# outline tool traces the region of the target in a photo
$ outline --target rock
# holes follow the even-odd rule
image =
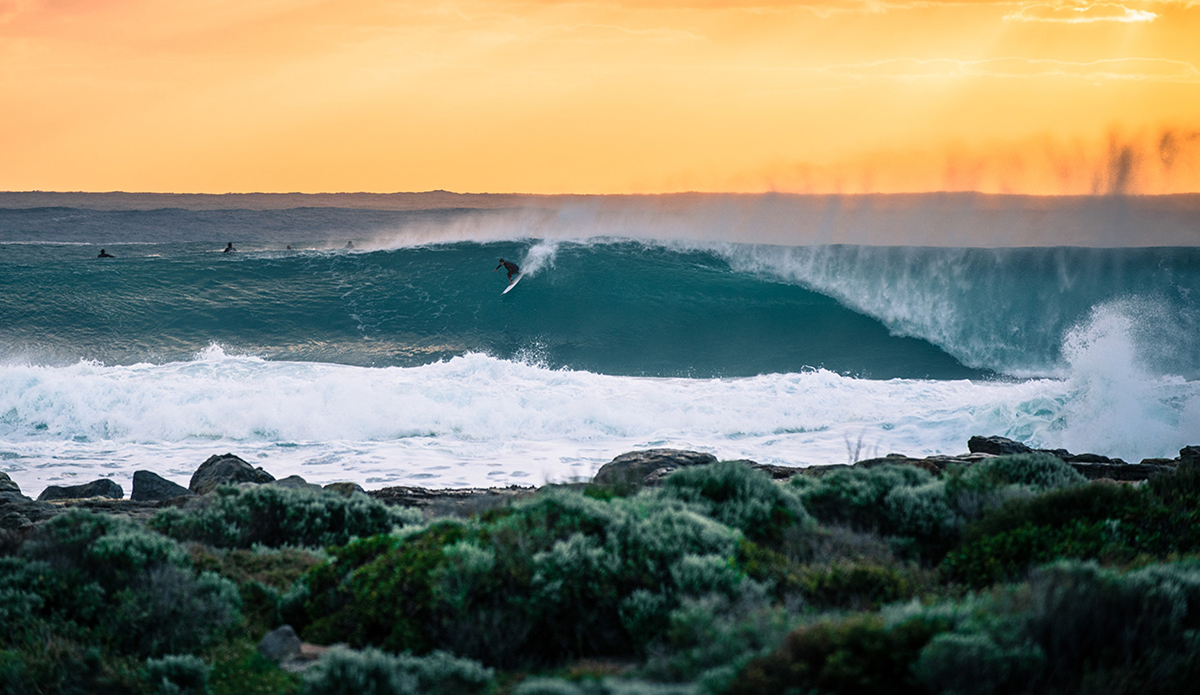
[[[662,448],[627,453],[619,455],[599,469],[591,482],[602,485],[644,485],[648,476],[664,469],[669,470],[655,474],[655,480],[660,480],[668,472],[682,467],[711,464],[717,461],[716,457],[707,453]]]
[[[23,531],[27,530],[33,526],[33,522],[26,516],[20,512],[15,510],[9,510],[7,511],[0,511],[0,529],[12,531]]]
[[[908,465],[924,469],[935,475],[940,475],[948,469],[955,466],[968,466],[995,456],[994,454],[983,452],[974,452],[969,454],[957,456],[936,455],[922,458],[915,458],[900,454],[889,454],[884,457],[863,460],[855,463],[854,468],[870,468],[881,465]]]
[[[302,641],[290,625],[284,625],[266,634],[260,642],[258,649],[263,656],[277,663],[281,663],[296,658],[300,656]]]
[[[1179,453],[1179,463],[1190,462],[1200,463],[1200,446],[1193,445],[1182,447]]]
[[[968,439],[968,450],[972,453],[986,453],[996,455],[1005,455],[1027,453],[1032,453],[1033,449],[1022,443],[1004,437],[996,436],[985,437],[973,436]]]
[[[326,491],[341,495],[345,497],[349,497],[356,493],[367,494],[365,490],[359,484],[351,482],[336,482],[325,485],[323,489]]]
[[[134,501],[143,502],[167,500],[179,497],[196,495],[191,490],[166,479],[152,472],[143,470],[134,472],[130,499]]]
[[[366,494],[385,503],[420,509],[428,519],[442,516],[455,516],[468,517],[494,508],[501,507],[513,500],[536,493],[537,488],[512,485],[506,488],[476,488],[431,490],[426,488],[398,486],[369,491]]]
[[[86,484],[74,486],[49,486],[39,495],[38,500],[43,501],[75,499],[83,499],[95,497],[101,497],[120,500],[124,497],[123,489],[110,479],[99,479]]]
[[[21,491],[19,487],[6,473],[0,472],[0,493],[14,493],[21,495]]]
[[[19,530],[27,528],[27,524],[34,524],[54,516],[60,512],[61,508],[48,502],[36,501],[19,493],[11,492],[0,492],[0,528],[11,530]]]
[[[309,483],[300,476],[296,475],[292,475],[282,479],[272,481],[266,484],[285,488],[296,489],[304,489],[319,492],[323,489],[320,485]]]
[[[1075,470],[1090,480],[1096,480],[1107,479],[1120,482],[1135,482],[1142,481],[1163,473],[1171,473],[1176,469],[1172,466],[1168,466],[1149,464],[1128,464],[1118,459],[1114,462],[1100,462],[1096,463],[1086,462],[1068,462]]]
[[[188,487],[193,493],[204,495],[222,485],[246,482],[260,484],[271,482],[276,479],[260,467],[256,468],[233,454],[229,453],[220,456],[216,455],[212,456],[202,464],[193,475]]]

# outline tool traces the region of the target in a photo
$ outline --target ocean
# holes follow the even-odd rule
[[[1156,245],[1138,230],[1161,222],[1161,213],[1127,206],[1116,216],[1070,201],[1003,213],[957,208],[951,220],[918,197],[909,197],[903,215],[887,208],[812,231],[825,217],[810,210],[791,219],[776,198],[742,199],[726,216],[714,215],[710,202],[676,201],[671,211],[622,213],[574,202],[554,208],[399,210],[336,207],[103,209],[99,206],[0,206],[0,466],[27,494],[107,476],[130,492],[132,472],[146,468],[186,486],[195,467],[212,454],[233,453],[279,477],[297,474],[311,482],[356,481],[369,489],[395,485],[438,487],[529,485],[586,478],[617,454],[644,447],[677,447],[785,466],[840,463],[896,452],[914,456],[963,453],[971,435],[1002,435],[1037,446],[1125,458],[1174,457],[1181,446],[1200,443],[1200,213],[1172,210],[1174,244]],[[507,295],[500,257],[519,263],[525,278]],[[1019,244],[998,244],[1010,226]],[[891,220],[905,229],[888,236]]]

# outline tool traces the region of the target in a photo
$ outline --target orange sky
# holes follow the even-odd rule
[[[751,4],[714,0],[463,2],[354,0],[0,0],[0,190],[124,190],[178,192],[457,190],[475,192],[602,193],[694,190],[830,192],[960,190],[1043,194],[1200,191],[1200,0],[1101,2],[1004,2],[952,0],[765,0]]]

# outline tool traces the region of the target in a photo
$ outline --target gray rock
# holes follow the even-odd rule
[[[302,641],[290,625],[284,625],[268,633],[260,642],[258,649],[264,657],[278,663],[300,657]]]
[[[1192,445],[1181,448],[1179,455],[1179,461],[1181,462],[1192,461],[1200,463],[1200,446]]]
[[[0,493],[12,493],[21,494],[21,491],[19,487],[6,473],[0,472]]]
[[[1146,480],[1162,473],[1171,473],[1176,469],[1172,466],[1158,465],[1145,463],[1139,464],[1129,464],[1116,460],[1116,463],[1102,462],[1068,462],[1075,470],[1090,480],[1106,479],[1121,482],[1136,482]]]
[[[469,517],[496,508],[501,507],[518,498],[536,493],[538,488],[513,485],[505,488],[430,489],[417,487],[397,486],[368,491],[367,495],[388,504],[418,509],[428,518],[447,516]]]
[[[359,484],[351,482],[334,482],[323,486],[325,491],[341,495],[345,497],[349,497],[356,493],[363,494],[367,492]]]
[[[38,500],[43,501],[74,499],[83,499],[95,497],[100,497],[112,499],[122,499],[124,495],[123,489],[110,479],[99,479],[89,483],[73,486],[49,486],[39,495]]]
[[[610,485],[626,485],[643,486],[648,476],[654,475],[654,480],[659,480],[672,470],[683,467],[716,463],[716,457],[706,453],[663,448],[632,452],[621,454],[600,468],[592,480],[593,484]]]
[[[204,462],[193,475],[188,488],[194,493],[204,495],[222,485],[244,483],[262,484],[274,481],[274,477],[260,467],[256,468],[233,454],[229,453],[220,456],[214,455]]]
[[[130,500],[144,502],[166,500],[184,496],[191,496],[196,495],[192,491],[178,484],[164,478],[153,472],[141,470],[134,473]]]
[[[7,511],[0,511],[0,529],[12,531],[23,531],[27,530],[33,526],[33,522],[26,516],[20,512],[15,510],[9,510]]]
[[[304,489],[319,492],[323,489],[320,485],[309,483],[298,475],[293,475],[285,478],[266,483],[267,484],[280,487],[294,489]]]
[[[1005,455],[1027,453],[1032,453],[1033,449],[1025,444],[1004,437],[996,436],[985,437],[973,436],[968,439],[968,450],[972,453],[986,453],[996,455]]]

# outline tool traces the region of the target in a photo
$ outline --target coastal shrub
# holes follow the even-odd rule
[[[512,695],[697,695],[697,690],[695,686],[684,684],[670,684],[611,678],[595,680],[572,681],[559,678],[531,678],[522,682],[512,691]]]
[[[248,548],[255,545],[320,547],[346,544],[352,537],[364,537],[389,532],[395,527],[418,523],[422,517],[419,511],[388,505],[364,495],[344,496],[330,492],[290,488],[270,485],[240,486],[225,486],[195,501],[186,508],[169,508],[158,513],[150,523],[151,527],[177,540],[192,540],[223,548]]]
[[[845,525],[859,531],[889,532],[889,521],[883,501],[894,488],[919,486],[929,482],[934,478],[927,471],[913,466],[886,464],[869,468],[855,467],[835,470],[817,477],[802,475],[793,476],[789,482],[790,486],[798,491],[804,507],[823,524]]]
[[[746,595],[733,600],[717,595],[710,595],[701,598],[685,599],[670,615],[668,626],[650,647],[642,673],[656,680],[695,683],[707,692],[723,692],[736,675],[754,658],[766,655],[780,644],[790,628],[791,620],[785,609],[761,596]]]
[[[936,480],[917,486],[904,486],[893,488],[885,498],[884,503],[889,525],[888,532],[893,535],[908,537],[916,540],[921,555],[928,560],[940,559],[958,538],[963,522],[962,518],[951,505],[947,497],[945,481]]]
[[[1080,520],[1056,527],[1026,525],[1007,531],[981,537],[963,544],[947,553],[940,566],[948,578],[980,589],[1002,581],[1015,581],[1023,579],[1034,566],[1058,559],[1095,559],[1119,542],[1119,523],[1111,521],[1088,522]]]
[[[1079,486],[1086,483],[1087,479],[1070,465],[1053,455],[1040,453],[1028,453],[1002,456],[986,459],[965,468],[960,475],[949,477],[959,486],[970,489],[993,489],[1013,485],[1025,486],[1034,491],[1040,492],[1056,489]]]
[[[168,655],[157,659],[148,659],[144,668],[145,680],[153,689],[154,695],[205,695],[209,694],[208,681],[211,667],[206,664],[202,658],[192,655]]]
[[[4,560],[10,567],[0,588],[13,594],[13,604],[30,608],[31,614],[56,626],[89,635],[126,654],[149,656],[199,649],[215,640],[239,620],[239,601],[235,584],[212,573],[198,573],[192,568],[188,554],[177,543],[125,519],[72,510],[40,525],[23,546],[19,557]]]
[[[197,575],[192,570],[166,565],[149,570],[111,597],[112,605],[110,618],[114,635],[122,646],[131,653],[153,655],[198,650],[210,644],[236,624],[240,616],[241,599],[235,584],[213,573],[204,572]]]
[[[333,559],[309,572],[302,588],[286,597],[281,615],[313,641],[377,647],[391,651],[445,649],[494,665],[549,664],[575,656],[636,654],[668,624],[669,614],[686,598],[716,593],[730,598],[762,590],[739,563],[740,532],[703,515],[684,502],[650,493],[602,501],[571,490],[550,489],[473,522],[443,521],[404,535],[364,539],[330,551]]]
[[[1102,568],[1093,562],[1059,561],[1035,569],[1027,583],[1014,585],[955,602],[902,608],[891,619],[919,616],[951,627],[924,648],[913,670],[923,683],[936,691],[981,693],[1058,692],[1174,693],[1190,691],[1200,671],[1200,561],[1153,565],[1127,573]]]
[[[780,542],[786,529],[797,524],[808,522],[809,517],[800,501],[791,488],[777,483],[768,475],[735,460],[706,465],[682,468],[674,472],[665,479],[660,490],[662,496],[687,502],[706,515],[741,531],[750,539],[760,543],[776,544]]]
[[[1104,482],[1095,482],[1080,486],[1049,491],[1029,498],[1009,500],[965,528],[961,544],[947,555],[942,566],[953,579],[982,587],[994,581],[1020,579],[1034,565],[1060,558],[1094,559],[1112,563],[1129,562],[1141,555],[1160,558],[1200,550],[1200,507],[1187,503],[1165,504],[1152,489]]]
[[[417,657],[407,654],[391,654],[370,648],[360,651],[335,647],[305,674],[303,694],[308,695],[470,695],[486,693],[494,687],[493,672],[472,661],[458,658],[441,652],[436,652],[424,657]]]
[[[1190,504],[1195,507],[1200,498],[1200,460],[1190,459],[1180,463],[1173,472],[1152,477],[1147,483],[1150,491],[1153,495],[1167,505]]]
[[[967,542],[989,535],[995,535],[1027,526],[1060,528],[1076,522],[1088,523],[1107,520],[1141,516],[1147,507],[1144,493],[1135,487],[1107,482],[1094,482],[1081,486],[1052,490],[1032,497],[1009,500],[998,508],[989,510],[981,518],[964,529],[963,539]]]
[[[946,626],[923,618],[916,618],[890,626],[877,614],[858,614],[839,620],[823,620],[797,629],[788,634],[782,645],[769,655],[752,660],[731,683],[727,692],[731,695],[783,695],[796,692],[843,693],[890,693],[903,695],[927,692],[910,669],[921,651],[937,633],[947,630]]]
[[[952,633],[937,634],[921,652],[913,668],[916,678],[933,692],[945,695],[992,695],[998,693],[1030,692],[1030,683],[1046,669],[1046,656],[1039,646],[1027,641],[1011,646],[998,644],[990,635],[979,633]]]
[[[808,605],[818,609],[837,609],[859,611],[876,610],[883,605],[913,597],[917,591],[924,587],[926,583],[917,579],[917,569],[898,566],[884,566],[866,563],[840,561],[827,565],[806,565],[797,572],[796,585]]]
[[[1053,685],[1072,682],[1081,675],[1069,671],[1063,665],[1076,664],[1085,667],[1138,669],[1151,659],[1191,670],[1194,675],[1200,674],[1200,664],[1189,650],[1194,646],[1195,631],[1200,627],[1200,563],[1191,563],[1153,566],[1125,574],[1101,568],[1093,562],[1062,561],[1040,568],[1030,579],[1032,609],[1026,631],[1046,654],[1048,663],[1057,666],[1049,675]]]
[[[989,510],[1000,506],[1010,499],[1027,498],[1039,492],[1083,485],[1088,481],[1070,466],[1057,457],[1047,454],[1017,454],[986,459],[965,468],[955,469],[946,477],[946,493],[951,506],[967,520],[976,520]]]
[[[212,667],[209,676],[209,687],[212,695],[293,695],[300,692],[302,684],[300,676],[285,670],[278,664],[260,653],[256,640],[250,639],[247,632],[242,637],[216,646],[205,651],[205,657],[211,660]]]

